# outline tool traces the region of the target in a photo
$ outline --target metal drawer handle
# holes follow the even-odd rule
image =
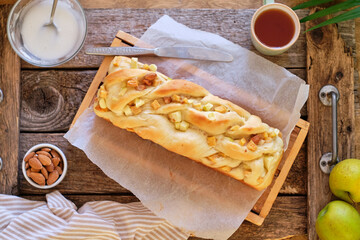
[[[323,172],[329,175],[332,169],[339,161],[338,155],[337,126],[337,101],[339,100],[340,96],[338,89],[335,86],[331,85],[326,85],[321,88],[321,89],[319,93],[319,97],[322,103],[326,106],[331,106],[332,108],[332,114],[331,112],[332,118],[332,152],[324,153],[320,159],[320,167]]]

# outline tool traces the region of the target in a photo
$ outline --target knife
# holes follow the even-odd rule
[[[98,47],[96,48],[89,48],[85,50],[86,54],[93,55],[113,56],[117,55],[128,56],[151,55],[162,57],[170,57],[177,58],[192,59],[214,61],[229,62],[233,61],[233,57],[231,54],[218,50],[208,48],[200,47],[161,47],[152,49],[148,48],[126,47]]]

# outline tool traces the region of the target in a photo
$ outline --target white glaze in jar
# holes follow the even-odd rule
[[[56,10],[54,17],[54,22],[57,28],[57,33],[48,27],[42,27],[46,24],[49,23],[52,4],[52,1],[44,1],[30,6],[24,16],[21,28],[21,33],[24,43],[24,47],[35,56],[41,59],[47,60],[56,59],[66,56],[75,46],[79,38],[79,26],[75,12],[70,8],[72,7],[64,2],[59,1]]]

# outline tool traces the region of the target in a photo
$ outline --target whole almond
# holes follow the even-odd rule
[[[31,171],[32,170],[28,169],[26,170],[26,174],[29,178],[30,177]]]
[[[35,155],[35,152],[30,152],[24,159],[25,162],[29,162],[27,161]]]
[[[38,173],[42,170],[38,169],[30,168],[31,173],[32,172]]]
[[[36,183],[40,185],[45,185],[45,178],[41,173],[37,173],[31,172],[29,177]]]
[[[41,151],[51,152],[50,151],[52,150],[50,148],[44,147],[46,148],[42,148]]]
[[[150,74],[146,74],[144,77],[144,79],[149,80],[156,80],[154,79],[158,76],[157,75],[156,73],[148,73]]]
[[[42,164],[41,163],[37,158],[34,157],[29,159],[29,164],[32,168],[40,170],[42,168]]]
[[[61,158],[55,157],[51,159],[53,160],[52,161],[55,167],[59,165],[60,159]]]
[[[51,158],[51,156],[49,152],[43,151],[37,151],[36,154],[40,155],[44,155],[50,158]]]
[[[46,166],[46,170],[51,173],[52,172],[54,171],[55,167],[52,162],[49,166]]]
[[[29,164],[30,163],[26,162],[25,167],[27,170],[29,168]]]
[[[58,166],[56,166],[55,169],[59,174],[60,175],[63,173],[62,169]]]
[[[47,183],[49,185],[53,184],[59,177],[59,174],[56,170],[50,173],[48,178]]]
[[[59,165],[58,165],[62,170],[63,168],[63,161],[60,161]]]
[[[50,150],[52,151],[50,152],[53,157],[59,157],[57,158],[61,159],[60,155],[56,152],[58,151],[56,151],[53,149],[54,150]]]
[[[52,162],[50,158],[42,154],[39,154],[38,158],[43,165],[45,166],[49,166]]]
[[[49,175],[47,170],[45,169],[47,168],[43,168],[42,167],[41,172],[45,178],[46,179],[48,179],[48,175]]]

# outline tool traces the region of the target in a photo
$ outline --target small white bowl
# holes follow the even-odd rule
[[[22,161],[22,171],[25,178],[31,185],[37,188],[42,189],[49,189],[56,186],[57,185],[63,180],[67,172],[67,166],[68,168],[67,161],[67,160],[64,154],[59,148],[54,145],[47,143],[41,143],[43,144],[38,144],[30,148],[26,153]],[[46,147],[53,149],[58,152],[61,157],[63,161],[63,171],[61,175],[53,184],[49,185],[45,185],[43,186],[39,185],[32,180],[32,179],[28,177],[26,173],[25,162],[24,160],[27,155],[31,152],[35,152],[41,149],[41,148],[45,148]]]

